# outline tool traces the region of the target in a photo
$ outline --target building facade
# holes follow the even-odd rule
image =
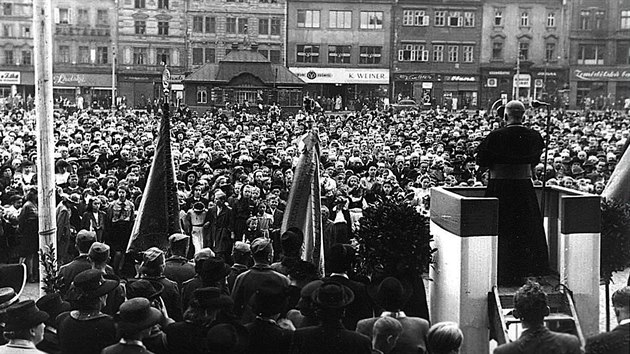
[[[526,100],[537,99],[551,102],[555,106],[566,106],[568,102],[568,30],[569,13],[564,0],[529,0],[524,2],[504,1],[486,1],[483,6],[481,69],[481,94],[483,106],[488,108],[498,99],[519,99]]]
[[[118,0],[117,74],[118,94],[128,107],[143,108],[160,98],[163,93],[162,82],[162,74],[165,63],[171,72],[171,102],[183,101],[183,86],[181,82],[185,73],[187,53],[186,38],[187,21],[186,12],[189,1],[185,0]]]
[[[54,0],[53,5],[53,95],[57,104],[75,106],[79,108],[107,108],[111,107],[112,87],[112,71],[114,57],[116,30],[117,26],[115,4],[114,0],[88,0],[80,2],[68,0]]]
[[[191,72],[205,63],[216,63],[222,60],[232,49],[235,44],[249,47],[253,45],[258,48],[258,52],[267,58],[274,64],[285,64],[286,24],[285,20],[286,4],[285,0],[261,0],[239,1],[213,0],[189,1],[187,13],[187,42],[190,47],[187,58],[188,67]]]
[[[605,109],[610,108],[620,109],[630,104],[630,0],[579,0],[571,2],[571,19],[570,34],[571,48],[570,52],[571,78],[569,99],[571,108]]]
[[[287,64],[290,70],[307,83],[306,94],[325,104],[325,108],[336,110],[360,108],[366,103],[375,103],[387,100],[389,95],[391,52],[392,0],[349,0],[343,1],[323,0],[319,1],[289,0],[287,14]]]
[[[442,1],[399,0],[395,8],[394,13],[395,25],[394,29],[395,47],[393,54],[392,80],[394,101],[410,98],[427,108],[439,106],[455,109],[467,108],[476,109],[479,105],[479,74],[481,27],[482,20],[481,11],[481,4],[480,0]]]
[[[32,17],[32,1],[26,0],[1,1],[0,4],[0,57],[0,107],[7,103],[13,104],[13,97],[24,98],[34,95],[33,54]]]

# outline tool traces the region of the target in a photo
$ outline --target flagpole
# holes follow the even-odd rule
[[[37,165],[38,193],[39,245],[40,252],[47,252],[48,246],[53,247],[56,254],[58,254],[56,243],[55,190],[54,172],[53,97],[53,89],[52,80],[53,76],[52,59],[52,2],[47,0],[34,0],[33,5],[34,63],[35,77],[36,117],[37,146],[38,148]],[[40,281],[40,296],[43,295],[43,282],[45,274],[45,268],[38,258]]]

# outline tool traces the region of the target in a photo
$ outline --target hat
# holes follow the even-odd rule
[[[160,249],[156,247],[152,247],[143,252],[143,259],[142,266],[151,268],[157,266],[165,264],[165,257],[164,252]]]
[[[77,233],[76,237],[76,241],[77,243],[82,242],[92,242],[96,241],[96,234],[95,232],[82,229]]]
[[[324,282],[325,281],[319,280],[315,280],[310,282],[303,287],[300,292],[300,296],[304,298],[311,298],[314,291],[320,287]]]
[[[201,269],[199,273],[202,280],[205,284],[209,284],[217,282],[223,279],[228,275],[230,270],[230,266],[224,262],[223,258],[219,257],[211,257],[205,260],[204,259]]]
[[[126,288],[127,298],[129,299],[141,297],[152,301],[161,295],[163,291],[164,287],[161,283],[157,282],[153,282],[149,280],[145,279],[130,279],[127,283]]]
[[[117,280],[104,279],[102,271],[95,269],[89,269],[80,273],[75,277],[73,282],[77,297],[82,297],[84,296],[90,298],[99,297],[109,293],[119,285],[119,281]]]
[[[18,294],[16,294],[14,289],[11,287],[4,287],[0,288],[0,310],[1,310],[8,307],[12,304],[16,302],[19,298]]]
[[[244,242],[239,241],[235,242],[233,250],[235,252],[247,253],[251,253],[251,249],[249,244],[248,244]]]
[[[190,236],[182,233],[175,233],[171,235],[170,235],[168,239],[169,243],[173,244],[174,243],[182,241],[188,241],[190,238]]]
[[[131,334],[151,327],[159,322],[163,314],[157,309],[151,306],[150,301],[145,298],[139,297],[127,300],[121,305],[117,314],[118,329],[124,334]]]
[[[228,353],[233,354],[245,353],[249,347],[249,332],[246,327],[235,323],[224,323],[213,326],[208,330],[206,338],[206,344],[209,349],[209,353],[224,354]]]
[[[253,255],[257,254],[261,252],[265,252],[269,253],[273,250],[270,239],[264,237],[261,237],[254,239],[251,244],[251,251]]]
[[[36,304],[39,309],[45,312],[49,315],[49,319],[54,321],[55,318],[60,314],[71,310],[71,306],[70,303],[61,299],[61,295],[58,293],[51,293],[43,296],[37,300]]]
[[[203,308],[211,308],[232,307],[234,303],[231,297],[223,293],[222,290],[216,287],[205,287],[201,288],[195,289],[193,293],[194,299],[199,306]]]
[[[215,253],[209,248],[202,248],[195,253],[194,258],[194,262],[197,263],[203,261],[212,257],[215,257]]]
[[[377,304],[387,311],[396,311],[401,309],[404,304],[408,301],[413,291],[409,283],[405,282],[403,283],[394,277],[388,277],[384,279],[376,286],[368,286],[367,290],[368,294],[374,301]]]
[[[91,261],[95,263],[101,263],[105,262],[109,259],[110,255],[110,246],[104,243],[98,242],[94,242],[90,247],[88,255]]]
[[[285,310],[287,303],[287,298],[286,287],[275,281],[269,279],[262,282],[251,297],[249,303],[252,308],[254,314],[259,315],[268,316],[278,314]]]
[[[354,292],[349,288],[336,282],[324,282],[320,287],[316,289],[311,296],[313,302],[321,308],[328,309],[337,309],[342,308],[353,302],[354,298]]]
[[[5,311],[5,318],[6,324],[4,328],[5,332],[13,332],[32,328],[48,320],[50,316],[46,312],[39,310],[33,300],[26,300],[14,304],[8,307]]]

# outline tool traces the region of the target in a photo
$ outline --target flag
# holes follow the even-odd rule
[[[157,144],[148,178],[126,251],[132,250],[143,251],[151,247],[158,247],[164,250],[168,247],[168,238],[171,234],[181,232],[179,220],[179,208],[175,178],[174,166],[171,155],[170,132],[170,123],[169,104],[165,99],[158,137]]]
[[[299,146],[303,146],[302,153],[297,164],[282,223],[281,233],[292,227],[296,227],[302,230],[304,235],[304,240],[302,248],[302,260],[311,262],[318,266],[320,274],[324,274],[324,248],[321,213],[321,200],[319,175],[320,165],[319,159],[320,155],[318,133],[311,132],[304,136]]]
[[[624,203],[630,203],[630,148],[628,148],[629,142],[625,142],[623,149],[623,153],[615,168],[611,174],[610,178],[602,194],[602,197]]]

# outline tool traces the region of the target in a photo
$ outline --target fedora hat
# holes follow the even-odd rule
[[[255,315],[272,315],[280,313],[287,307],[287,288],[276,282],[269,280],[265,280],[258,288],[251,297],[249,303]]]
[[[354,292],[349,288],[336,282],[324,282],[319,288],[315,289],[312,295],[312,300],[318,307],[326,309],[337,309],[345,307],[354,301]]]
[[[209,284],[217,282],[223,279],[228,275],[230,270],[230,266],[224,262],[224,260],[220,257],[211,257],[203,261],[201,268],[200,276],[204,284]]]
[[[394,277],[386,277],[379,283],[375,282],[367,287],[368,294],[375,303],[387,311],[397,311],[401,309],[409,299],[412,294],[413,290],[410,284],[405,281],[401,281]]]
[[[236,354],[245,353],[249,346],[249,331],[244,326],[234,323],[224,323],[213,326],[208,330],[206,338],[206,343],[210,353],[215,354]]]
[[[194,300],[200,307],[205,308],[216,308],[231,307],[234,303],[231,297],[222,293],[221,289],[214,287],[206,287],[204,288],[199,288],[193,291]]]
[[[18,301],[19,297],[16,293],[14,289],[10,287],[4,287],[0,288],[0,311],[8,307],[17,301]]]
[[[122,334],[134,333],[153,326],[159,322],[163,314],[157,309],[151,306],[150,302],[148,299],[141,297],[126,300],[120,307],[116,317],[118,324],[118,328]]]
[[[70,311],[71,307],[70,303],[61,299],[61,295],[58,293],[53,293],[45,295],[36,301],[36,306],[42,311],[46,312],[50,316],[49,318],[53,323],[58,314],[65,312]]]
[[[5,332],[12,332],[32,328],[48,320],[49,316],[46,312],[39,310],[33,300],[26,300],[14,304],[8,307],[5,311],[5,319],[6,323],[5,328]]]
[[[162,293],[164,289],[163,285],[157,281],[152,281],[145,279],[130,279],[127,283],[126,287],[127,299],[138,298],[145,298],[152,301],[159,297]]]
[[[113,290],[119,285],[119,281],[116,280],[104,279],[103,274],[100,270],[94,269],[89,269],[80,273],[75,277],[73,282],[77,298],[80,297],[99,297],[107,294]]]

